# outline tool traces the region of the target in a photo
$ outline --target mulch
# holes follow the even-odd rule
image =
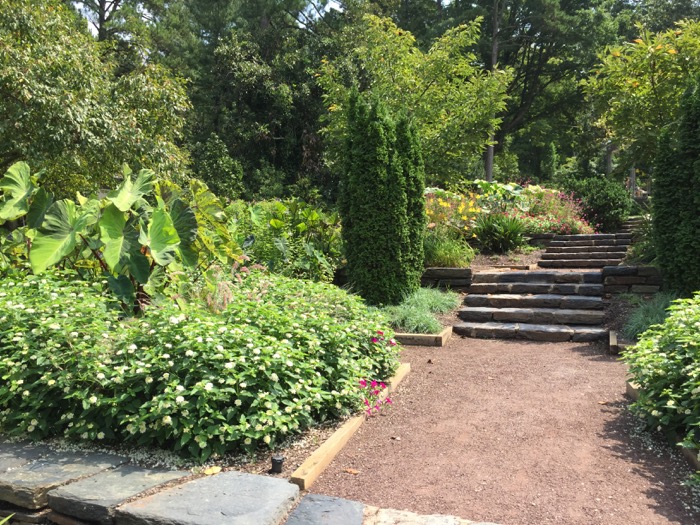
[[[683,483],[692,472],[686,461],[659,436],[643,431],[638,420],[629,411],[625,394],[626,366],[600,346],[578,343],[534,343],[453,338],[445,348],[406,347],[401,358],[411,363],[412,371],[394,395],[392,408],[368,420],[312,488],[312,492],[362,501],[368,505],[414,511],[423,514],[452,514],[466,519],[506,524],[627,525],[700,523],[700,500]]]

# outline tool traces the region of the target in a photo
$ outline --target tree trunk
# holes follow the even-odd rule
[[[494,0],[493,9],[493,22],[492,35],[491,58],[491,71],[494,72],[498,61],[499,44],[498,39],[500,12],[499,14],[500,5],[499,7],[500,0]],[[493,182],[493,177],[495,130],[492,129],[489,135],[489,144],[487,147],[485,158],[485,177],[488,182]],[[495,118],[495,114],[492,116]]]

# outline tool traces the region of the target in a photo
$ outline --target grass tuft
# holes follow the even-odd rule
[[[622,331],[622,335],[626,338],[631,340],[635,340],[653,325],[662,323],[668,315],[667,309],[672,301],[677,298],[674,294],[667,292],[661,292],[648,299],[637,296],[629,296],[628,299],[636,307],[629,316]]]
[[[413,333],[432,334],[439,333],[443,327],[433,314],[443,314],[452,311],[459,305],[460,297],[458,293],[431,288],[421,288],[398,305],[386,307],[384,310],[388,317],[393,328],[398,331]]]

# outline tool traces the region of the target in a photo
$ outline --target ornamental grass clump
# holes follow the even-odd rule
[[[645,420],[649,427],[659,430],[675,432],[683,439],[684,446],[700,450],[700,293],[696,293],[693,298],[674,300],[668,310],[669,314],[663,323],[653,326],[642,335],[638,343],[629,349],[624,355],[634,382],[639,386],[640,397],[633,405],[633,409]]]
[[[55,435],[77,440],[163,447],[200,461],[212,456],[270,445],[315,423],[354,412],[362,406],[362,397],[355,387],[363,377],[389,378],[397,365],[397,346],[375,336],[387,324],[380,311],[368,309],[359,299],[329,285],[299,281],[253,271],[229,290],[233,298],[224,312],[218,315],[196,305],[183,312],[171,304],[149,307],[141,318],[120,319],[118,305],[102,293],[103,283],[80,282],[75,275],[60,276],[52,275],[0,281],[0,367],[3,381],[0,385],[0,432],[39,439]]]

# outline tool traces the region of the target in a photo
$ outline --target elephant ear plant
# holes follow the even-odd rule
[[[200,272],[214,260],[230,265],[239,260],[241,251],[228,232],[223,205],[201,181],[192,181],[187,191],[168,181],[157,181],[154,172],[143,169],[135,175],[125,166],[123,182],[103,198],[88,198],[78,194],[75,201],[68,199],[54,201],[53,196],[40,187],[40,174],[32,175],[28,164],[21,162],[12,166],[0,181],[1,198],[0,203],[0,273],[28,261],[32,271],[39,274],[54,266],[76,269],[81,276],[104,277],[111,290],[129,313],[139,313],[154,296],[169,295],[181,301],[191,280],[187,272]]]

